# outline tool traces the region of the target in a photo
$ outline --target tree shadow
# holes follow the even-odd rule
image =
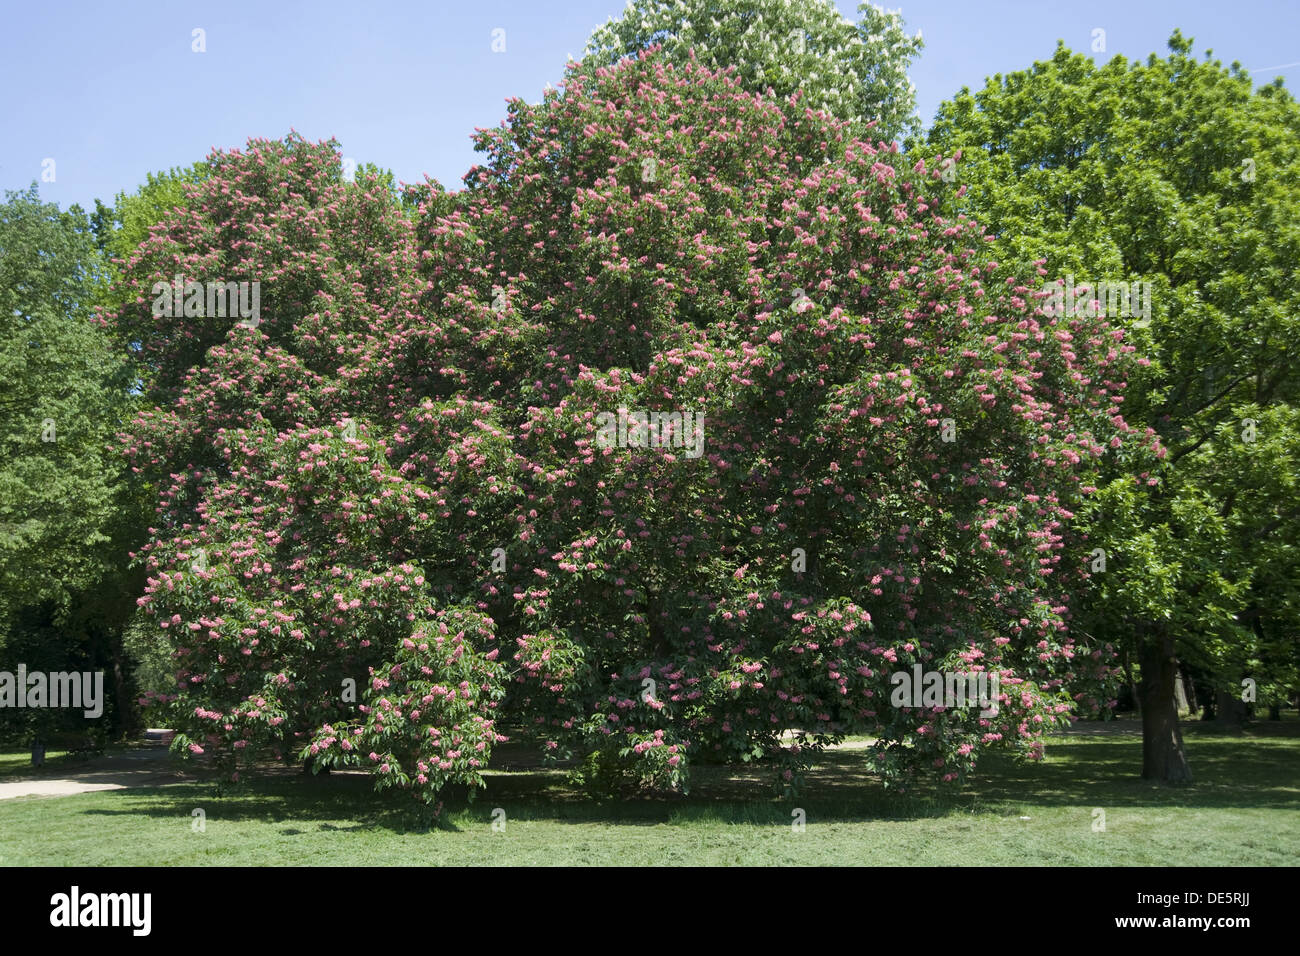
[[[1300,809],[1300,724],[1289,733],[1246,734],[1240,739],[1195,730],[1184,732],[1195,782],[1185,787],[1165,787],[1140,779],[1141,739],[1128,733],[1048,739],[1045,761],[1035,763],[996,753],[981,763],[978,774],[961,787],[922,784],[902,794],[889,790],[868,767],[864,751],[826,751],[806,777],[806,785],[794,800],[774,795],[771,785],[775,769],[771,764],[696,767],[690,794],[644,791],[599,799],[572,787],[562,769],[489,770],[486,788],[473,799],[445,792],[439,816],[404,792],[375,792],[369,775],[345,772],[322,776],[291,774],[256,777],[232,789],[206,782],[107,792],[108,799],[136,798],[131,806],[94,808],[86,813],[106,816],[145,815],[173,819],[199,805],[219,806],[223,820],[289,824],[279,832],[291,837],[321,830],[348,832],[381,829],[398,833],[452,831],[491,825],[502,810],[510,821],[647,826],[701,822],[728,825],[789,825],[796,810],[818,820],[844,823],[931,818],[982,813],[1011,814],[1027,803],[1047,807]]]

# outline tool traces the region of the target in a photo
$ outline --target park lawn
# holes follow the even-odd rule
[[[473,804],[448,804],[441,827],[426,830],[403,794],[375,794],[367,777],[356,775],[263,777],[221,797],[211,782],[57,797],[0,800],[0,864],[9,865],[679,865],[1297,865],[1300,855],[1300,722],[1292,720],[1228,736],[1194,724],[1184,727],[1195,784],[1174,790],[1138,780],[1141,744],[1137,735],[1051,738],[1042,764],[1019,764],[1005,757],[988,760],[977,779],[956,793],[926,789],[902,795],[887,793],[865,769],[861,750],[828,753],[799,799],[789,802],[770,796],[766,770],[701,768],[689,796],[669,795],[596,802],[570,788],[562,771],[490,771],[488,789]],[[807,815],[803,833],[791,827],[795,808]],[[504,810],[504,830],[492,829],[494,809]],[[192,827],[196,808],[206,816],[202,833]],[[1104,810],[1105,831],[1094,830],[1095,810]]]

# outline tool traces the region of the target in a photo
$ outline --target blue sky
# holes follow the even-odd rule
[[[50,0],[7,5],[0,34],[0,188],[20,189],[41,178],[43,160],[54,159],[54,182],[40,184],[43,199],[93,209],[93,200],[136,188],[148,172],[201,160],[213,148],[241,147],[250,136],[281,138],[293,128],[312,140],[337,137],[346,156],[392,169],[402,181],[419,182],[426,173],[454,189],[475,158],[469,139],[474,128],[495,125],[504,117],[507,96],[536,101],[546,83],[560,80],[567,54],[580,55],[592,28],[623,11],[623,0],[537,0],[288,2],[239,0],[167,3],[156,0]],[[1106,30],[1106,51],[1093,57],[1164,55],[1174,26],[1195,39],[1198,58],[1208,46],[1226,64],[1238,59],[1246,68],[1287,67],[1255,75],[1262,84],[1281,74],[1293,92],[1300,83],[1300,7],[1295,0],[1136,0],[1057,3],[1052,0],[901,0],[909,33],[921,28],[926,46],[912,70],[922,118],[928,125],[939,102],[964,86],[979,87],[987,76],[1021,69],[1050,56],[1059,37],[1075,50],[1091,53],[1093,28]],[[193,28],[205,30],[206,53],[191,52]],[[492,30],[505,29],[506,52],[492,53]],[[837,7],[855,19],[856,0],[838,0]]]

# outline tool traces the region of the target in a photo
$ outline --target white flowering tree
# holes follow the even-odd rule
[[[612,63],[659,42],[671,58],[685,61],[693,50],[697,61],[716,70],[734,65],[745,88],[785,96],[800,91],[803,104],[843,118],[876,123],[874,135],[889,140],[916,128],[915,89],[907,74],[907,67],[923,46],[920,31],[908,37],[900,15],[865,2],[858,5],[859,19],[856,23],[842,15],[830,0],[630,0],[623,16],[600,27],[589,38],[586,57]]]

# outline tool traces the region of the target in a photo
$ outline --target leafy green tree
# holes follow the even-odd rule
[[[48,599],[64,605],[72,591],[95,580],[105,567],[105,530],[116,504],[118,466],[107,446],[123,419],[125,392],[122,363],[114,359],[106,337],[90,320],[90,304],[101,265],[84,213],[76,206],[64,213],[55,205],[41,203],[34,183],[27,192],[9,192],[0,212],[0,613],[17,601],[32,602]]]
[[[1300,291],[1294,279],[1300,248],[1300,108],[1278,81],[1255,90],[1241,65],[1191,57],[1192,41],[1174,31],[1169,58],[1131,64],[1119,56],[1102,66],[1059,45],[1052,59],[1020,72],[992,77],[978,94],[965,89],[941,107],[927,141],[909,144],[920,159],[961,150],[958,163],[944,167],[950,212],[970,214],[997,235],[992,247],[1006,263],[1045,262],[1046,279],[1074,287],[1084,309],[1108,310],[1149,361],[1127,384],[1124,417],[1155,431],[1167,451],[1158,469],[1140,477],[1114,470],[1091,515],[1093,545],[1106,553],[1079,555],[1093,575],[1076,628],[1124,640],[1143,665],[1144,776],[1175,783],[1190,779],[1174,705],[1175,657],[1213,671],[1220,695],[1241,694],[1241,681],[1251,677],[1277,699],[1297,686],[1300,507],[1296,507],[1298,371],[1293,358],[1300,343]],[[1150,282],[1150,295],[1125,303],[1101,282]]]
[[[62,213],[55,204],[41,203],[35,183],[26,192],[9,192],[0,212],[0,657],[9,671],[21,662],[38,669],[112,669],[107,686],[116,693],[112,724],[125,712],[126,673],[114,629],[129,603],[129,587],[113,577],[122,563],[127,498],[121,459],[108,449],[114,433],[124,425],[129,402],[123,363],[115,359],[105,333],[91,321],[90,310],[104,268],[85,215],[78,206]],[[61,715],[27,714],[47,719],[45,724],[8,722],[10,731],[40,732]]]
[[[588,41],[587,56],[597,62],[613,63],[661,43],[668,58],[685,63],[693,54],[699,63],[717,71],[733,65],[744,88],[760,94],[770,89],[782,98],[798,92],[803,105],[849,119],[878,122],[873,135],[889,140],[915,127],[915,90],[906,73],[910,63],[923,46],[921,35],[907,36],[900,16],[867,2],[859,3],[857,24],[843,16],[829,0],[631,0],[622,17],[597,28]]]
[[[150,234],[151,227],[163,221],[168,212],[184,203],[187,187],[201,183],[209,175],[207,162],[200,162],[187,167],[147,174],[146,182],[133,193],[119,192],[112,207],[96,199],[96,209],[91,218],[98,246],[109,262],[131,258]]]

